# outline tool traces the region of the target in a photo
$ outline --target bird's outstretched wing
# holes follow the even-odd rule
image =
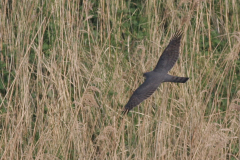
[[[136,106],[146,99],[151,96],[158,87],[160,84],[160,82],[156,83],[155,84],[154,80],[150,78],[146,78],[146,79],[143,84],[138,87],[134,92],[130,98],[124,109],[122,113],[123,113],[124,116],[124,114],[129,112],[132,108]]]
[[[179,50],[180,44],[182,33],[182,31],[177,31],[172,38],[169,43],[165,50],[163,52],[154,70],[155,71],[159,72],[162,71],[167,73],[174,65],[176,62],[179,56]]]

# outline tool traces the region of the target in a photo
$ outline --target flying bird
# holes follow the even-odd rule
[[[156,66],[153,71],[144,73],[143,75],[145,79],[144,83],[139,86],[134,92],[130,98],[123,111],[123,115],[128,112],[136,106],[146,99],[151,96],[161,83],[166,82],[184,83],[190,78],[186,77],[181,77],[173,76],[168,74],[169,71],[174,65],[178,59],[179,55],[179,51],[180,43],[182,35],[182,31],[177,31],[171,39],[168,45],[161,55],[159,60]]]

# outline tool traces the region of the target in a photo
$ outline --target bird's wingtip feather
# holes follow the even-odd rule
[[[176,31],[171,39],[172,42],[172,40],[181,39],[182,35],[183,35],[183,31],[179,29],[179,30]]]
[[[122,115],[128,114],[129,111],[130,110],[125,108],[122,112]]]

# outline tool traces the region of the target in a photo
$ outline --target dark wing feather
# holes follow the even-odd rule
[[[179,56],[179,50],[180,44],[182,33],[181,31],[177,31],[172,38],[169,43],[165,50],[163,52],[154,70],[155,71],[159,72],[160,71],[168,72],[174,65],[176,62]]]
[[[154,82],[151,78],[147,78],[142,85],[138,86],[140,87],[136,89],[133,94],[130,98],[128,102],[125,107],[124,111],[122,112],[123,114],[127,113],[134,107],[138,105],[143,101],[152,95],[156,89],[157,89],[160,84],[160,82]]]

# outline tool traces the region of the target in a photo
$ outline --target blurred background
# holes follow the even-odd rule
[[[18,1],[14,0],[0,1],[0,146],[0,158],[5,159],[235,159],[239,157],[240,119],[240,63],[239,59],[240,43],[240,6],[237,0],[133,0],[129,1],[115,0],[61,0],[57,1],[29,0]],[[186,84],[163,83],[151,97],[136,107],[127,116],[122,116],[121,112],[134,90],[144,81],[142,74],[153,69],[162,53],[173,35],[179,29],[183,31],[179,59],[169,74],[191,77]]]

